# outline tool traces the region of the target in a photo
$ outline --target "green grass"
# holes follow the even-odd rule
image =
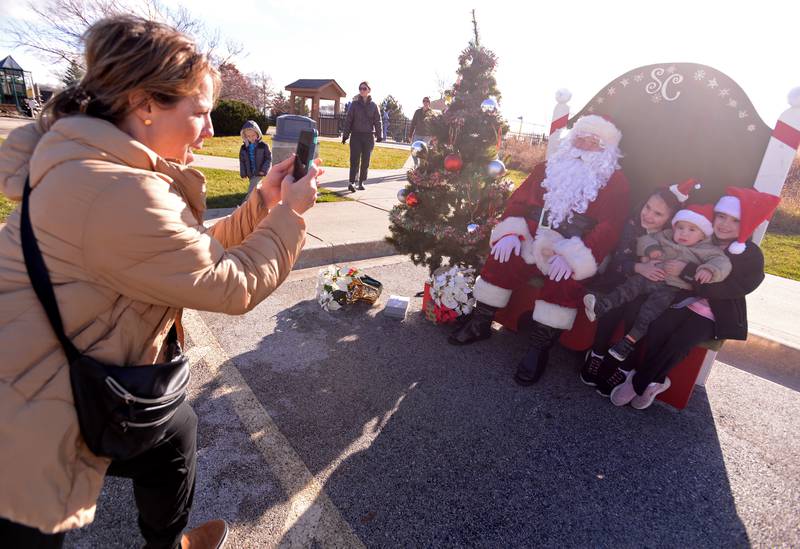
[[[409,156],[409,150],[375,146],[370,161],[370,169],[401,169]],[[199,154],[232,158],[238,158],[240,148],[242,144],[241,138],[237,136],[217,137],[206,140],[202,149],[198,150]],[[324,166],[335,167],[349,167],[349,145],[331,141],[319,141],[319,154]],[[272,141],[270,136],[265,136],[264,141],[271,145]]]
[[[765,257],[765,271],[770,274],[795,280],[800,280],[800,235],[775,234],[767,233],[761,244],[761,247]]]
[[[7,217],[16,206],[16,203],[9,200],[4,195],[0,194],[0,222],[4,222]],[[5,138],[0,137],[0,145],[5,141]]]
[[[508,179],[512,180],[514,184],[514,188],[519,187],[524,180],[529,174],[525,172],[518,170],[509,169],[505,177]]]
[[[225,208],[236,207],[244,200],[249,184],[249,180],[240,178],[237,173],[227,170],[208,168],[196,168],[206,176],[207,202],[207,208]],[[317,203],[337,202],[350,200],[327,189],[320,188],[318,194]]]

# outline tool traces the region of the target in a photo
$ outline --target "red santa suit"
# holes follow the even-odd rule
[[[491,237],[492,247],[505,235],[514,235],[522,241],[519,255],[512,254],[508,261],[501,263],[490,255],[476,282],[474,293],[477,300],[491,306],[501,308],[506,306],[513,290],[527,284],[533,276],[545,276],[544,288],[533,306],[533,319],[550,327],[561,329],[571,329],[585,293],[584,283],[597,273],[599,266],[616,245],[629,210],[629,184],[616,163],[617,149],[613,147],[613,167],[606,170],[611,176],[602,176],[588,186],[588,190],[576,183],[576,190],[567,189],[556,177],[569,178],[569,172],[557,174],[554,166],[550,170],[546,163],[539,164],[524,182],[510,197],[500,222],[493,231]],[[558,210],[557,201],[563,213],[576,212],[590,219],[593,226],[581,235],[566,238],[553,228],[538,228],[540,208]],[[572,276],[557,282],[548,278],[549,262],[554,253],[562,256],[573,272]],[[551,162],[577,163],[576,153],[568,141],[561,145],[566,148],[558,159],[559,151],[551,158]],[[563,228],[568,218],[562,218],[559,227]]]

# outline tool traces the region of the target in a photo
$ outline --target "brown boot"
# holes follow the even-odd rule
[[[211,520],[189,531],[181,537],[181,549],[220,549],[224,547],[228,534],[228,524],[223,520]]]

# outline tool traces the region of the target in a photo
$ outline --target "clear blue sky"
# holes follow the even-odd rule
[[[786,106],[786,94],[793,86],[800,86],[800,1],[767,1],[742,3],[700,0],[660,2],[623,1],[525,2],[499,0],[475,4],[483,44],[495,51],[500,61],[496,77],[503,96],[501,109],[515,131],[518,127],[517,117],[523,115],[527,132],[534,128],[527,123],[549,124],[555,90],[564,86],[573,92],[572,109],[574,113],[610,80],[633,68],[654,63],[695,62],[711,66],[736,80],[748,94],[765,122],[771,126]],[[214,0],[194,0],[188,4],[194,13],[244,45],[249,54],[235,61],[244,72],[263,71],[271,75],[278,89],[299,78],[335,78],[349,94],[356,94],[358,81],[369,79],[376,99],[391,93],[399,99],[409,117],[424,95],[437,96],[437,75],[452,83],[459,53],[471,38],[470,4],[452,1],[335,3],[315,0],[285,2],[272,0],[239,0],[227,4]],[[0,54],[10,53],[40,81],[55,80],[46,67],[30,53],[4,48]],[[21,2],[0,0],[0,10],[5,16],[24,17]]]

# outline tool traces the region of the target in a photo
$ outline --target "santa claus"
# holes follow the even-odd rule
[[[545,276],[545,282],[539,297],[533,305],[533,330],[530,337],[530,349],[518,366],[515,378],[518,384],[529,385],[538,381],[546,365],[549,351],[563,331],[572,327],[585,290],[583,285],[598,272],[598,267],[615,246],[629,210],[629,186],[618,164],[621,133],[608,119],[591,115],[580,118],[547,162],[541,163],[510,197],[501,220],[491,234],[491,252],[475,284],[474,294],[478,302],[473,312],[449,338],[450,343],[462,346],[491,336],[491,324],[496,311],[506,306],[514,289],[526,285],[533,276]]]

